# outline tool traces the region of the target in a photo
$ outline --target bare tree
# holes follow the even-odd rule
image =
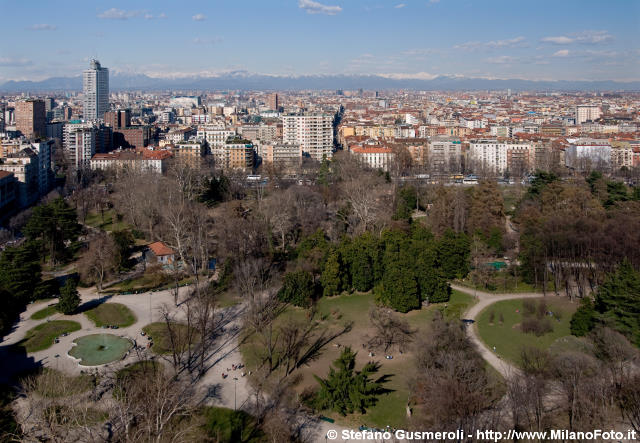
[[[82,279],[86,282],[95,282],[98,292],[102,290],[103,285],[105,278],[115,271],[118,265],[116,255],[116,246],[112,238],[108,234],[100,233],[89,240],[89,246],[83,253],[78,263],[78,268]]]
[[[405,350],[407,345],[412,341],[415,333],[415,329],[411,328],[407,321],[400,318],[389,309],[380,307],[370,309],[369,316],[370,322],[374,329],[374,335],[368,339],[368,346],[375,349],[383,348],[385,352],[395,346],[401,351]]]

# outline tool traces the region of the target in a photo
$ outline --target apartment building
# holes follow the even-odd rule
[[[46,118],[45,104],[44,100],[30,99],[29,100],[17,101],[15,109],[15,118],[16,130],[18,131],[27,138],[32,139],[38,137],[44,137],[46,134],[45,124]]]
[[[313,113],[315,114],[291,115],[283,116],[283,141],[287,144],[299,144],[302,148],[304,154],[320,162],[325,158],[331,158],[333,153],[333,116],[322,113]]]

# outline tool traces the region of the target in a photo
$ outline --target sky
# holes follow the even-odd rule
[[[0,42],[0,82],[11,80],[40,80],[51,77],[79,75],[93,56],[114,73],[138,73],[155,77],[208,76],[234,71],[278,75],[376,74],[396,78],[432,78],[439,75],[491,78],[517,78],[533,80],[640,80],[640,0],[396,0],[192,0],[188,1],[144,0],[0,0],[3,33]]]

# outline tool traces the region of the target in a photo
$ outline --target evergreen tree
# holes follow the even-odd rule
[[[640,347],[640,273],[634,270],[629,261],[624,260],[620,265],[617,270],[609,275],[598,289],[595,299],[595,308],[602,322],[626,336],[632,342]]]
[[[400,312],[405,313],[411,310],[420,308],[420,299],[418,291],[418,286],[412,268],[406,264],[396,263],[392,263],[385,267],[385,272],[382,281],[380,292],[377,296],[379,301],[386,306]]]
[[[323,289],[323,296],[331,296],[339,294],[343,289],[342,283],[343,273],[343,266],[339,251],[334,251],[329,254],[320,279]]]
[[[49,256],[49,260],[54,263],[59,260],[65,258],[66,249],[65,242],[72,242],[76,240],[81,230],[75,209],[68,205],[63,198],[57,198],[49,203],[35,207],[31,216],[23,229],[24,235],[30,240],[38,240],[42,242],[43,247]]]
[[[314,375],[321,387],[315,397],[314,406],[320,410],[332,410],[344,416],[351,413],[358,412],[364,414],[368,408],[376,404],[378,397],[382,392],[382,384],[385,379],[372,380],[371,376],[378,371],[379,365],[373,362],[369,362],[359,371],[355,371],[355,360],[356,354],[347,346],[330,368],[327,378],[323,379]]]
[[[130,230],[123,230],[121,231],[113,231],[112,236],[116,249],[116,255],[115,260],[117,264],[118,271],[122,271],[129,268],[129,258],[131,249],[135,243],[135,240]]]
[[[71,278],[68,278],[65,283],[65,284],[60,290],[60,296],[58,304],[56,305],[56,309],[66,315],[70,315],[77,309],[80,304],[80,298],[79,294],[77,290],[77,285],[75,280]]]
[[[37,286],[41,281],[41,270],[36,245],[31,242],[27,242],[19,247],[10,247],[5,250],[0,257],[0,287],[8,291],[17,302],[24,304],[35,299],[34,292]]]
[[[590,298],[584,297],[581,301],[580,306],[573,315],[570,322],[570,329],[572,334],[576,336],[583,336],[589,333],[593,328],[595,324],[595,316],[596,312],[593,304]]]
[[[311,273],[304,271],[296,271],[285,274],[284,279],[283,286],[278,293],[278,298],[282,301],[301,307],[309,307],[313,300],[315,292],[315,285]]]
[[[398,190],[396,197],[394,219],[399,220],[410,220],[411,216],[417,205],[417,190],[412,186],[404,186]]]
[[[456,233],[452,230],[448,230],[439,241],[437,246],[438,258],[438,263],[442,270],[444,277],[448,279],[462,278],[468,274],[469,270],[470,244],[468,236],[463,233]]]

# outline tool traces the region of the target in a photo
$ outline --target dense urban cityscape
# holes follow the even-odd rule
[[[483,6],[447,1],[339,5],[300,0],[270,8],[255,2],[250,13],[235,5],[193,5],[181,23],[200,28],[222,16],[278,20],[296,30],[325,31],[335,57],[316,65],[306,52],[326,57],[309,34],[269,47],[202,33],[181,51],[133,53],[128,46],[106,49],[105,45],[136,36],[138,50],[151,43],[133,26],[176,29],[169,3],[134,9],[80,7],[63,20],[54,9],[49,24],[20,24],[26,37],[0,52],[0,440],[20,442],[225,442],[638,441],[640,428],[640,52],[637,43],[640,8],[620,3],[604,9],[594,2],[558,6],[558,18],[574,14],[595,30],[581,30],[552,18],[532,35],[527,23],[518,37],[498,36],[481,22],[504,7],[504,17],[539,16],[530,6]],[[456,20],[479,36],[381,56],[387,44],[398,45],[385,28],[370,30],[361,17],[389,17],[389,28],[406,40],[404,23],[440,15],[443,29]],[[81,29],[98,50],[66,46],[56,51],[45,68],[30,60],[43,56],[30,35],[53,35]],[[262,75],[235,68],[220,74],[200,62],[214,51],[230,65],[239,54],[278,71]],[[370,50],[337,70],[333,65],[352,44]],[[428,74],[424,62],[447,67],[452,55],[462,74]],[[24,16],[24,5],[0,5],[10,19]],[[91,16],[97,33],[69,21]],[[247,27],[247,37],[269,39],[260,29]],[[338,28],[354,41],[333,40]],[[139,70],[131,68],[129,54],[140,57]],[[630,26],[603,30],[618,19]],[[415,40],[426,39],[430,30],[419,29]],[[154,63],[169,54],[174,65]],[[474,67],[487,65],[496,71],[480,73]],[[353,29],[343,29],[342,19],[353,20]],[[297,71],[284,62],[310,68]]]

